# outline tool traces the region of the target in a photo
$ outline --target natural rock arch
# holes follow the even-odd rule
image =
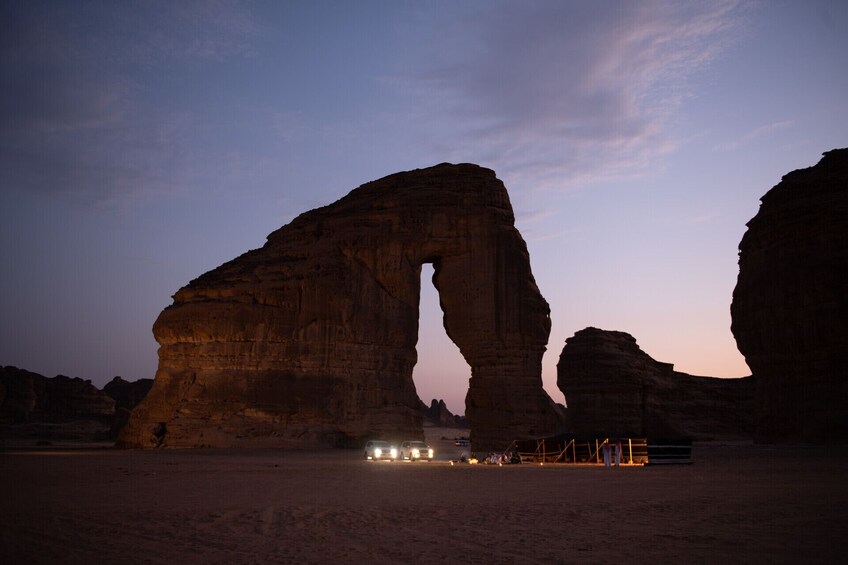
[[[514,225],[514,217],[506,189],[492,171],[471,164],[445,165],[396,174],[361,186],[332,205],[307,212],[269,236],[266,244],[206,273],[180,290],[153,326],[161,360],[152,391],[134,412],[118,443],[124,446],[262,446],[295,447],[357,444],[369,436],[420,437],[422,432],[419,402],[411,376],[416,357],[421,264],[432,262],[447,334],[456,343],[472,370],[465,408],[475,449],[504,448],[511,439],[538,436],[556,431],[561,422],[553,403],[541,387],[541,363],[550,331],[549,309],[532,276],[526,245]]]

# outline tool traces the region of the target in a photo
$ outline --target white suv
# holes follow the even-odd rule
[[[400,453],[400,458],[412,461],[421,460],[432,461],[434,457],[434,450],[428,446],[425,442],[419,441],[405,441],[401,444]]]
[[[398,458],[398,450],[387,441],[375,440],[367,442],[365,446],[364,459],[369,460],[377,460],[384,459],[393,461]]]

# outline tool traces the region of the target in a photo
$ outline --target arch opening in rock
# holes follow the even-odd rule
[[[465,398],[468,392],[471,369],[458,347],[448,336],[444,327],[443,314],[438,293],[432,283],[434,272],[433,263],[423,263],[421,273],[421,287],[419,307],[418,339],[416,345],[417,358],[412,375],[415,388],[421,402],[424,416],[424,425],[438,425],[442,427],[463,427],[468,425],[464,417],[465,411]]]

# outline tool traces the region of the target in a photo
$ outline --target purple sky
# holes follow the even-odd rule
[[[117,374],[129,380],[154,376],[158,358],[150,326],[178,288],[202,273],[264,242],[265,236],[304,211],[336,200],[360,184],[391,173],[445,162],[473,162],[494,169],[507,185],[540,289],[551,305],[553,326],[543,377],[546,390],[560,403],[555,367],[565,339],[586,326],[630,332],[649,355],[692,374],[733,377],[749,374],[730,332],[729,307],[737,273],[737,246],[764,193],[789,171],[814,165],[825,150],[848,146],[848,3],[840,1],[670,2],[340,2],[49,2],[0,0],[0,362],[50,375],[87,377],[100,387]],[[427,270],[415,382],[423,399],[444,398],[452,411],[461,413],[470,370],[445,334]]]

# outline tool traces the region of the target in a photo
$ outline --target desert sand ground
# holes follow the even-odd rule
[[[751,446],[696,446],[693,465],[619,468],[528,464],[504,466],[450,465],[447,459],[456,455],[452,443],[435,441],[442,449],[440,460],[431,463],[365,462],[360,451],[288,452],[269,450],[172,450],[138,451],[44,448],[0,451],[0,557],[2,563],[296,563],[307,562],[512,563],[780,563],[845,562],[848,533],[848,457],[844,448]]]

